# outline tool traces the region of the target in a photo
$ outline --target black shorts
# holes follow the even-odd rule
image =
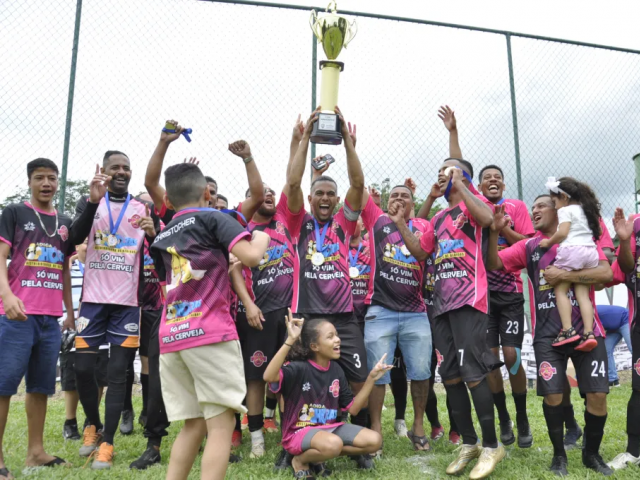
[[[142,310],[141,315],[140,340],[139,355],[141,356],[148,357],[149,347],[149,343],[153,330],[159,328],[159,326],[162,314],[162,309],[158,310]]]
[[[61,387],[61,391],[76,391],[75,359],[76,352],[60,353]],[[96,380],[99,387],[108,387],[108,373],[109,349],[102,349],[98,351],[98,358],[96,366]]]
[[[524,297],[522,293],[498,292],[490,291],[490,300],[489,319],[487,333],[487,343],[490,348],[496,348],[501,345],[504,347],[513,347],[521,349],[523,344],[525,320],[524,311]]]
[[[436,358],[440,360],[439,373],[443,381],[461,378],[465,383],[480,381],[491,371],[502,366],[502,362],[492,354],[487,345],[486,338],[488,315],[470,306],[466,306],[450,311],[436,317],[432,324],[432,329]]]
[[[640,321],[636,321],[635,326],[633,326],[631,334],[632,352],[632,389],[635,390],[640,391]]]
[[[591,352],[582,352],[574,350],[578,343],[556,347],[551,346],[552,338],[539,339],[534,345],[534,349],[537,366],[537,395],[542,396],[563,393],[566,377],[567,362],[570,357],[575,368],[579,390],[582,395],[600,392],[609,393],[607,353],[603,337],[597,337],[598,344]]]
[[[285,317],[288,312],[287,308],[283,308],[264,314],[263,330],[258,330],[250,326],[247,321],[245,312],[238,312],[236,323],[242,351],[244,366],[245,380],[261,380],[268,364],[280,348],[286,339],[288,334],[286,326]]]
[[[331,315],[323,314],[314,314],[304,313],[300,314],[305,320],[318,319],[324,319],[332,323],[335,327],[341,342],[341,355],[338,363],[343,370],[348,381],[354,383],[362,383],[366,381],[368,376],[366,349],[364,343],[364,337],[356,317],[351,311],[347,313],[335,314]]]

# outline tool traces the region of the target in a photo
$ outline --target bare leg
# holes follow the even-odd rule
[[[292,466],[295,472],[309,469],[309,463],[321,463],[327,460],[340,456],[344,447],[342,441],[338,436],[328,432],[320,431],[314,435],[311,441],[311,448],[307,450],[300,455],[294,456],[292,460]]]
[[[43,437],[47,406],[47,394],[27,393],[26,397],[25,406],[27,415],[28,435],[28,446],[25,464],[28,466],[39,466],[55,459],[53,456],[47,454],[44,449],[43,442]]]
[[[425,436],[424,425],[424,412],[426,407],[429,390],[429,380],[418,381],[412,380],[411,383],[411,394],[414,407],[414,420],[412,428],[413,434],[417,436]]]
[[[263,414],[265,393],[265,382],[260,380],[251,380],[247,382],[247,390],[246,399],[248,415],[258,415]]]
[[[72,420],[76,418],[77,412],[77,408],[79,401],[78,391],[64,391],[65,407],[65,412],[66,420]]]
[[[141,374],[148,375],[149,373],[149,366],[148,357],[144,356],[140,356],[141,366]]]
[[[207,425],[203,418],[186,420],[184,425],[173,445],[166,478],[168,480],[186,480],[192,467],[207,430]],[[226,443],[230,445],[229,441],[225,439]],[[227,458],[224,464],[226,469]]]
[[[8,416],[11,396],[0,396],[0,468],[4,468],[5,466],[3,454],[2,443]]]
[[[229,409],[221,414],[207,420],[206,423],[208,436],[201,463],[201,480],[223,480],[225,476],[227,469],[231,447],[231,439],[235,424],[234,411]]]
[[[354,439],[353,446],[344,445],[342,449],[341,455],[357,455],[372,454],[376,452],[381,448],[382,442],[382,436],[378,433],[369,429],[364,429],[358,433]]]
[[[380,434],[382,433],[381,426],[382,407],[383,407],[386,388],[386,385],[375,385],[369,397],[369,409],[371,421],[371,429]],[[423,409],[421,413],[425,410]]]
[[[575,284],[574,289],[575,295],[578,302],[584,326],[584,332],[593,332],[594,316],[594,308],[589,295],[590,286],[583,284]]]
[[[571,328],[572,324],[571,320],[572,316],[572,307],[570,299],[566,296],[572,284],[565,282],[555,285],[554,290],[556,299],[556,303],[561,320],[563,330],[567,330]]]
[[[512,375],[511,370],[517,361],[517,355],[515,347],[503,347],[504,360],[509,374],[511,386],[514,393],[523,393],[527,391],[527,381],[525,372],[522,364],[520,364],[516,374]]]

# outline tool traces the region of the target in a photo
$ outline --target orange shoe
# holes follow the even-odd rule
[[[269,433],[275,433],[278,431],[279,427],[277,423],[274,418],[265,418],[264,421],[264,430]]]
[[[232,435],[232,439],[231,443],[233,448],[236,448],[241,446],[242,442],[242,432],[240,431],[234,430]]]
[[[114,450],[114,446],[105,442],[103,442],[100,446],[97,452],[96,458],[92,465],[92,469],[96,470],[109,469],[113,466]]]
[[[246,414],[244,414],[241,421],[241,430],[245,430],[248,429],[248,415]]]
[[[85,427],[83,433],[83,444],[79,450],[79,455],[85,457],[89,457],[99,446],[102,441],[102,432],[97,430],[95,426],[91,425]]]

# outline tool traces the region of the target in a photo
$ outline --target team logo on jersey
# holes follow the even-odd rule
[[[76,327],[77,333],[81,333],[86,327],[89,323],[89,319],[86,318],[81,316],[76,321]]]
[[[339,380],[337,379],[335,379],[332,383],[329,389],[335,399],[336,398],[339,396],[340,389]]]
[[[258,270],[261,271],[265,268],[275,265],[281,262],[281,260],[290,256],[290,254],[287,249],[286,245],[278,245],[269,248],[265,253],[259,264]]]
[[[448,240],[440,240],[437,247],[435,263],[436,265],[442,262],[444,259],[460,257],[464,257],[466,255],[465,252],[455,252],[455,250],[462,249],[465,247],[464,240],[460,239],[450,239]]]
[[[638,358],[634,365],[634,369],[636,373],[636,374],[640,376],[640,358]]]
[[[310,390],[311,388],[311,386],[309,382],[307,382],[303,384],[302,391],[306,392]]]
[[[275,229],[276,233],[283,235],[285,234],[285,229],[283,224],[279,221],[278,222],[277,220]]]
[[[444,360],[443,356],[438,349],[435,350],[437,361],[437,366],[440,366],[443,360]]]
[[[60,270],[63,268],[62,264],[64,260],[64,255],[61,251],[49,244],[43,243],[31,243],[25,252],[26,266],[35,267],[45,267]]]
[[[59,227],[58,232],[59,235],[63,241],[67,241],[69,237],[69,233],[68,228],[64,225],[63,225]]]
[[[106,250],[114,252],[123,253],[135,254],[138,252],[137,247],[138,241],[134,238],[125,237],[117,233],[112,236],[108,230],[96,230],[94,234],[94,246],[95,250]]]
[[[24,230],[27,231],[34,231],[35,229],[35,224],[31,222],[27,222],[24,226]]]
[[[549,362],[545,361],[540,364],[539,371],[539,375],[546,381],[550,381],[553,377],[557,372],[556,368],[553,367]]]
[[[539,261],[540,257],[539,251],[538,253],[537,251],[533,253],[531,257],[532,262],[536,262]]]
[[[139,325],[134,323],[129,323],[124,326],[124,329],[132,333],[138,332],[139,328]]]
[[[383,229],[383,232],[388,235],[389,234],[391,233],[391,229],[387,226],[386,225]]]
[[[140,215],[136,214],[133,215],[133,216],[128,219],[128,221],[134,228],[138,229],[139,227],[139,222],[141,218]]]
[[[313,408],[306,404],[304,404],[300,412],[299,417],[300,422],[310,423],[312,420],[315,414],[314,408]]]
[[[436,276],[431,273],[427,273],[425,281],[425,288],[429,290],[433,290],[435,286],[435,277]]]
[[[539,273],[539,289],[540,291],[547,290],[552,289],[550,288],[554,288],[546,282],[548,281],[544,278],[544,270],[540,270]]]
[[[166,306],[166,324],[175,323],[183,321],[189,318],[202,317],[202,312],[194,311],[202,305],[202,300],[197,300],[192,302],[180,301],[174,302]]]
[[[411,269],[418,269],[421,267],[417,264],[417,260],[411,254],[405,245],[398,245],[387,243],[385,246],[383,254],[383,261]]]
[[[325,258],[324,260],[328,262],[339,260],[340,256],[338,243],[325,243],[324,248],[322,252]],[[318,252],[316,242],[313,240],[309,240],[307,250],[307,254],[305,258],[308,260],[311,260],[314,254]]]
[[[462,229],[464,225],[468,222],[468,218],[462,213],[460,213],[457,217],[453,223],[454,227],[458,229]]]
[[[167,290],[171,290],[181,284],[188,283],[191,279],[198,281],[202,279],[206,271],[204,270],[200,270],[192,269],[190,261],[178,253],[175,247],[167,247],[167,252],[171,254],[171,270],[172,268],[171,284],[167,286]]]
[[[251,363],[256,367],[258,368],[262,366],[267,360],[267,358],[262,351],[256,351],[250,358]]]
[[[144,268],[145,270],[152,269],[150,270],[155,270],[155,266],[153,260],[151,256],[145,253],[144,256]]]

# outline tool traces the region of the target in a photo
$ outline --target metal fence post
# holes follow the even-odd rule
[[[69,81],[69,88],[66,117],[62,164],[61,179],[58,208],[60,213],[64,213],[65,205],[67,180],[67,176],[69,149],[72,118],[74,93],[79,39],[82,5],[82,0],[77,0],[75,22],[71,65]]]
[[[506,33],[508,64],[511,101],[512,113],[512,117],[514,136],[515,158],[517,181],[518,199],[523,200],[521,168],[520,157],[519,138],[517,116],[517,109],[515,93],[514,77],[512,57],[511,40],[511,33]]]
[[[317,40],[314,33],[312,33],[312,65],[311,88],[311,111],[313,112],[317,105],[316,106],[317,72]],[[311,149],[310,151],[312,160],[316,155],[316,148],[314,143],[311,143]],[[313,170],[311,170],[311,175],[313,174]]]

